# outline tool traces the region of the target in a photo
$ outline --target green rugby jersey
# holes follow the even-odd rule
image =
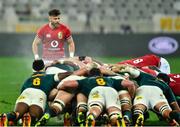
[[[58,82],[57,83],[54,79],[54,74],[52,75],[47,75],[43,72],[36,72],[32,74],[32,76],[27,79],[24,83],[21,89],[21,92],[26,89],[29,88],[34,88],[42,90],[47,96],[48,96],[51,90],[55,87],[56,87],[56,86]]]
[[[143,72],[142,71],[138,77],[134,79],[138,84],[140,86],[148,85],[149,86],[156,86],[160,88],[163,92],[163,93],[167,99],[169,103],[174,102],[172,101],[176,101],[175,97],[170,87],[169,86],[169,85],[155,77],[149,74]]]
[[[107,87],[111,87],[117,90],[118,91],[124,89],[125,89],[121,84],[122,79],[114,79],[110,77],[103,77],[100,76],[96,77],[91,77],[80,80],[78,80],[79,87],[78,85],[78,91],[84,94],[84,95],[88,97],[89,94],[92,89],[97,86]]]

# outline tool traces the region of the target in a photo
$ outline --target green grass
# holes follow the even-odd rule
[[[8,112],[13,110],[16,99],[18,97],[21,86],[25,79],[30,76],[32,72],[31,67],[32,59],[30,58],[11,57],[10,57],[1,57],[0,60],[0,73],[1,71],[0,78],[0,113],[4,112]],[[172,73],[179,73],[180,71],[180,66],[179,68],[180,62],[180,58],[170,58],[166,59],[168,60],[171,66]],[[107,57],[100,57],[102,58],[97,57],[96,59],[97,59],[106,63],[115,63],[128,58]],[[159,123],[156,116],[152,113],[151,112],[150,118],[146,123],[146,125],[159,125]],[[165,125],[162,121],[160,124],[163,125],[161,124]]]

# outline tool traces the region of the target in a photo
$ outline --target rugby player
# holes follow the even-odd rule
[[[134,82],[128,81],[130,80],[117,79],[105,77],[100,76],[95,73],[101,74],[100,70],[96,68],[92,68],[94,69],[90,70],[90,74],[93,74],[90,76],[94,76],[91,78],[91,77],[80,80],[63,81],[65,82],[58,88],[61,89],[66,90],[69,88],[79,89],[78,90],[78,92],[83,93],[88,99],[88,96],[90,92],[94,87],[99,86],[109,86],[114,88],[119,91],[123,89],[124,87],[127,88],[128,88],[129,94],[130,92],[132,97],[135,91],[135,87]],[[118,113],[120,113],[120,106],[117,110],[117,108],[114,109],[116,109],[115,113],[112,111],[108,112],[111,117],[110,118],[113,126],[115,123],[112,121],[116,121],[120,115],[122,120],[122,115]],[[64,105],[60,99],[56,98],[57,99],[56,102],[55,101],[52,107],[57,113],[57,114],[61,112],[63,108],[62,105]],[[96,106],[94,105],[89,106],[93,108],[95,107],[99,107],[96,109],[100,109],[102,110],[97,110],[97,114],[96,112],[93,117],[93,121],[98,117],[100,113],[105,107],[104,106],[106,105],[100,105],[99,102]],[[92,118],[92,113],[91,115],[87,118]],[[117,99],[113,100],[108,100],[111,101],[117,101]],[[110,93],[114,91],[113,89]],[[58,101],[60,103],[57,103]],[[104,84],[101,84],[102,83]]]
[[[139,70],[127,65],[120,68],[120,72],[124,72],[129,73],[131,78],[132,78],[138,83],[139,87],[136,91],[136,96],[133,103],[133,107],[134,116],[133,118],[136,125],[136,126],[140,125],[141,127],[144,123],[144,115],[143,117],[144,112],[150,109],[155,110],[155,111],[160,113],[163,117],[165,119],[171,124],[179,125],[180,124],[176,123],[180,121],[179,116],[180,109],[178,105],[174,95],[168,84],[166,84],[160,76],[155,77],[149,74],[142,72]]]
[[[32,49],[34,56],[35,59],[40,59],[38,50],[38,46],[41,42],[42,44],[42,59],[44,60],[45,64],[51,63],[54,60],[58,60],[65,57],[64,45],[65,41],[67,41],[69,48],[69,56],[72,57],[74,56],[75,49],[75,45],[72,37],[70,29],[65,25],[61,23],[60,22],[60,16],[61,12],[57,9],[53,9],[48,12],[49,16],[49,22],[50,23],[46,24],[39,29],[35,38],[32,44]]]
[[[7,124],[7,119],[10,121],[16,122],[21,118],[22,118],[23,124],[23,126],[30,126],[32,122],[32,125],[36,123],[36,121],[40,119],[44,112],[47,101],[47,98],[51,90],[64,78],[68,76],[73,73],[68,72],[59,74],[51,75],[46,75],[44,70],[45,66],[43,60],[35,60],[33,63],[32,67],[34,72],[24,83],[21,89],[21,93],[17,100],[16,101],[15,108],[14,112],[9,113],[8,112],[7,117],[8,118],[3,120],[5,121],[0,121],[0,123],[8,125]],[[2,116],[6,116],[6,114],[2,114]]]
[[[127,64],[132,65],[136,67],[152,66],[154,66],[158,67],[161,72],[168,74],[170,74],[170,66],[168,62],[165,58],[157,56],[158,55],[151,54],[147,54],[149,55],[146,55],[132,59],[119,62],[116,64]]]

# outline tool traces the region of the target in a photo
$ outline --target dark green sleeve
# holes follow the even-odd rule
[[[121,85],[122,79],[114,79],[114,82],[113,87],[118,91],[122,90],[126,90],[126,88]]]
[[[175,101],[176,101],[176,100],[175,96],[170,87],[167,87],[165,92],[164,95],[165,95],[167,99],[169,104],[170,104]]]

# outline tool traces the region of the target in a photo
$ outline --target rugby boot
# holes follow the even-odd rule
[[[7,127],[8,122],[7,115],[4,113],[0,115],[0,127]]]
[[[28,113],[24,114],[24,115],[22,119],[22,123],[23,127],[30,127],[31,125],[31,117],[29,113]]]
[[[45,125],[48,121],[50,119],[50,115],[47,113],[45,113],[35,125],[35,127]]]
[[[86,127],[95,127],[95,119],[93,115],[91,114],[89,115],[88,116],[86,122]]]
[[[139,114],[139,115],[136,121],[135,126],[136,127],[143,127],[144,122],[144,118],[143,114]]]
[[[84,127],[85,126],[85,122],[86,116],[85,118],[85,113],[81,112],[79,112],[77,116],[77,120],[80,127]]]
[[[105,113],[102,115],[101,121],[102,120],[101,124],[102,126],[106,126],[106,127],[110,126],[109,119],[108,115]]]
[[[123,116],[126,126],[130,126],[131,125],[131,121],[129,117],[130,116],[125,115]]]
[[[175,127],[179,127],[180,126],[176,120],[174,119],[170,121],[169,120],[169,125]]]
[[[124,119],[121,117],[123,116],[119,114],[117,120],[117,127],[126,127],[126,125]]]
[[[64,115],[64,126],[69,127],[67,126],[71,126],[71,122],[70,115],[67,111]]]

